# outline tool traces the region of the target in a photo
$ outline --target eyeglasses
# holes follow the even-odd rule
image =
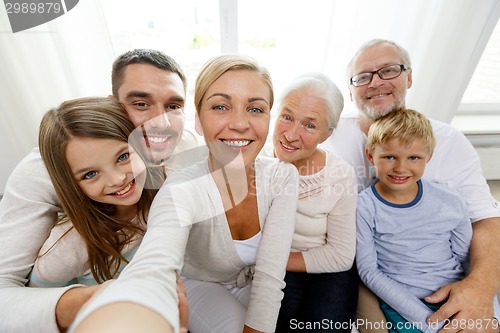
[[[395,64],[397,65],[392,65],[381,68],[375,71],[357,74],[353,76],[350,80],[350,84],[357,87],[369,84],[372,80],[375,73],[383,80],[387,80],[395,78],[400,76],[402,72],[408,69],[402,64]]]

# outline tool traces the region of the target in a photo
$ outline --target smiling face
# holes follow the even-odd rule
[[[116,205],[118,214],[130,215],[126,212],[135,212],[135,204],[140,200],[145,181],[144,164],[140,158],[126,142],[110,139],[101,139],[81,137],[75,137],[68,142],[65,152],[66,160],[77,184],[88,197],[97,202]]]
[[[123,104],[130,119],[137,128],[133,136],[141,139],[141,146],[144,151],[143,155],[149,163],[160,164],[171,155],[182,135],[185,121],[184,106],[185,100],[184,87],[181,79],[178,74],[146,64],[131,64],[125,68],[123,82],[118,90],[118,100]]]
[[[421,178],[425,170],[425,166],[430,159],[431,155],[429,148],[425,141],[417,138],[410,143],[406,143],[402,142],[398,139],[390,139],[385,146],[376,145],[372,151],[366,150],[367,157],[376,169],[379,180],[376,185],[377,189],[381,195],[387,199],[399,196],[409,198],[412,200],[418,191],[417,181]]]
[[[264,145],[269,131],[270,113],[270,102],[271,94],[270,89],[259,73],[249,70],[229,70],[223,74],[211,84],[202,99],[199,111],[199,119],[203,136],[210,151],[210,157],[216,168],[225,166],[234,161],[238,155],[242,156],[245,167],[250,167]]]
[[[327,139],[331,132],[328,125],[328,112],[324,101],[306,89],[300,89],[289,94],[283,101],[280,107],[280,113],[276,121],[273,137],[274,150],[276,155],[279,159],[293,164],[297,167],[299,171],[306,171],[310,165],[309,160],[317,150],[317,145]]]
[[[407,89],[411,87],[412,83],[412,76],[411,69],[408,69],[399,76],[395,78],[387,80],[383,80],[376,74],[373,75],[372,81],[368,84],[357,87],[349,85],[351,99],[354,101],[361,114],[373,121],[383,116],[396,109],[404,107]],[[398,49],[393,44],[381,43],[372,46],[366,49],[357,56],[353,64],[353,75],[361,73],[372,72],[389,65],[399,64],[403,64],[401,56]]]

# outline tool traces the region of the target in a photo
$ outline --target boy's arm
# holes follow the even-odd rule
[[[458,221],[457,225],[451,232],[450,243],[453,254],[457,257],[461,264],[464,269],[464,273],[467,274],[469,267],[469,255],[470,247],[472,236],[472,229],[468,212],[464,202],[461,199],[454,205],[456,210],[462,210],[463,212],[462,216],[463,216],[462,220]]]

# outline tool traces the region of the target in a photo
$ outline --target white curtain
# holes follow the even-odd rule
[[[64,100],[91,95],[107,95],[111,93],[110,82],[111,65],[114,56],[98,1],[94,0],[81,0],[76,7],[62,16],[46,24],[22,32],[12,33],[6,12],[0,9],[0,148],[1,156],[0,193],[2,193],[8,176],[15,166],[37,143],[38,124],[44,112],[50,108],[56,106]]]

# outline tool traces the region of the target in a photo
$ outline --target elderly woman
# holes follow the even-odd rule
[[[300,178],[299,198],[292,247],[287,266],[285,294],[280,311],[277,332],[287,332],[291,329],[298,328],[312,329],[312,331],[351,332],[350,325],[354,320],[357,298],[357,275],[353,266],[355,251],[355,214],[357,191],[357,183],[353,169],[344,161],[331,152],[320,149],[318,145],[327,139],[333,132],[338,122],[343,106],[343,97],[336,85],[325,75],[313,72],[305,74],[295,79],[283,92],[273,136],[274,155],[283,161],[293,164],[299,172]]]

